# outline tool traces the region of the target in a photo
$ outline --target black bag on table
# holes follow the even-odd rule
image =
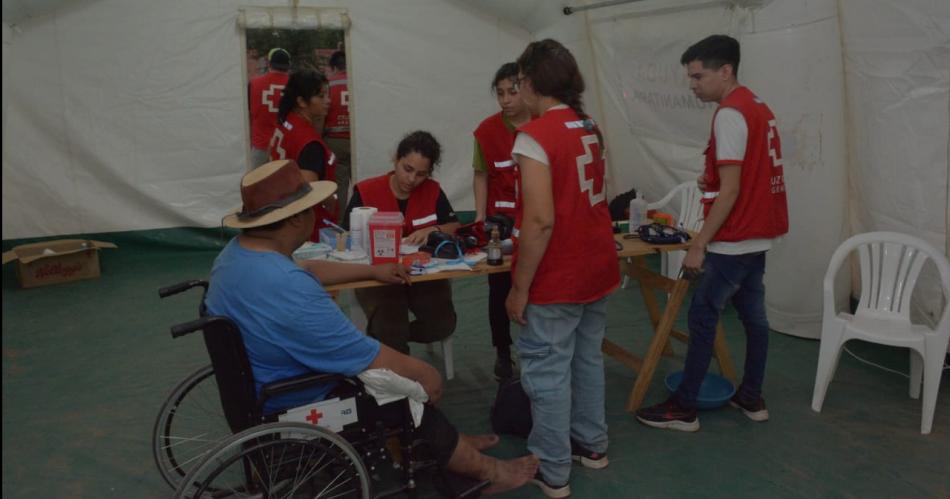
[[[628,220],[629,214],[629,205],[631,200],[635,198],[637,193],[636,189],[632,189],[624,193],[620,194],[611,200],[608,205],[608,208],[610,215],[612,221],[624,221]]]

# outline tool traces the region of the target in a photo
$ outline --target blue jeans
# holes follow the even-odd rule
[[[694,408],[699,389],[711,361],[717,324],[727,301],[731,300],[744,326],[747,338],[743,380],[737,392],[742,400],[754,401],[760,398],[766,364],[769,328],[764,305],[765,290],[763,280],[765,265],[765,251],[740,255],[706,253],[702,277],[694,292],[688,318],[689,342],[682,383],[674,394],[675,400],[682,408]]]
[[[533,427],[527,441],[527,449],[541,459],[540,469],[546,481],[554,486],[568,483],[571,466],[571,438],[593,452],[604,453],[607,448],[607,429],[604,404],[605,390],[603,357],[601,347],[606,325],[606,297],[595,302],[586,304],[527,305],[524,315],[528,323],[522,329],[516,345],[521,362],[521,376],[522,384],[531,401]]]

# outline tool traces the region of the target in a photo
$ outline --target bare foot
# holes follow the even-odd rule
[[[491,479],[491,485],[482,491],[485,494],[492,494],[504,492],[518,488],[526,484],[536,474],[539,464],[539,458],[532,454],[520,458],[504,461],[496,460],[493,473]]]
[[[460,438],[475,449],[481,451],[497,445],[500,440],[499,436],[495,434],[487,434],[475,435],[459,434]]]

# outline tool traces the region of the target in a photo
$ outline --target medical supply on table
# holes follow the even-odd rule
[[[347,232],[340,232],[336,229],[332,227],[324,227],[318,230],[319,238],[319,242],[337,250],[355,249],[352,244],[352,240]]]
[[[307,241],[301,247],[294,251],[292,255],[294,258],[303,260],[310,259],[325,258],[333,249],[333,247],[324,243],[315,243]]]
[[[638,227],[646,223],[647,211],[648,202],[637,192],[637,196],[630,201],[629,206],[629,223],[628,230],[632,233],[636,231]]]
[[[670,226],[674,226],[674,219],[673,214],[657,211],[651,215],[650,218],[652,222]]]
[[[399,212],[376,212],[369,218],[368,231],[372,260],[373,264],[397,262],[399,259],[402,234],[403,214]]]
[[[371,251],[368,232],[368,225],[370,217],[378,211],[376,207],[356,207],[351,211],[350,216],[351,247],[362,249],[368,253]]]
[[[495,226],[491,231],[491,235],[490,240],[486,246],[485,250],[487,254],[487,265],[497,266],[503,264],[502,250],[501,246],[499,229]]]
[[[321,220],[330,227],[334,229],[336,229],[337,232],[341,233],[348,232],[344,228],[325,218]]]
[[[417,251],[413,253],[402,256],[402,261],[403,265],[407,266],[420,265],[424,267],[426,265],[431,261],[431,256],[429,253]]]

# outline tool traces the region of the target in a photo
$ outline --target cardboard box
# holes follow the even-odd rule
[[[17,273],[21,287],[29,288],[78,280],[96,278],[100,276],[100,269],[98,251],[103,248],[117,248],[116,244],[92,240],[62,239],[16,246],[11,250],[2,254],[2,264],[18,260]]]

